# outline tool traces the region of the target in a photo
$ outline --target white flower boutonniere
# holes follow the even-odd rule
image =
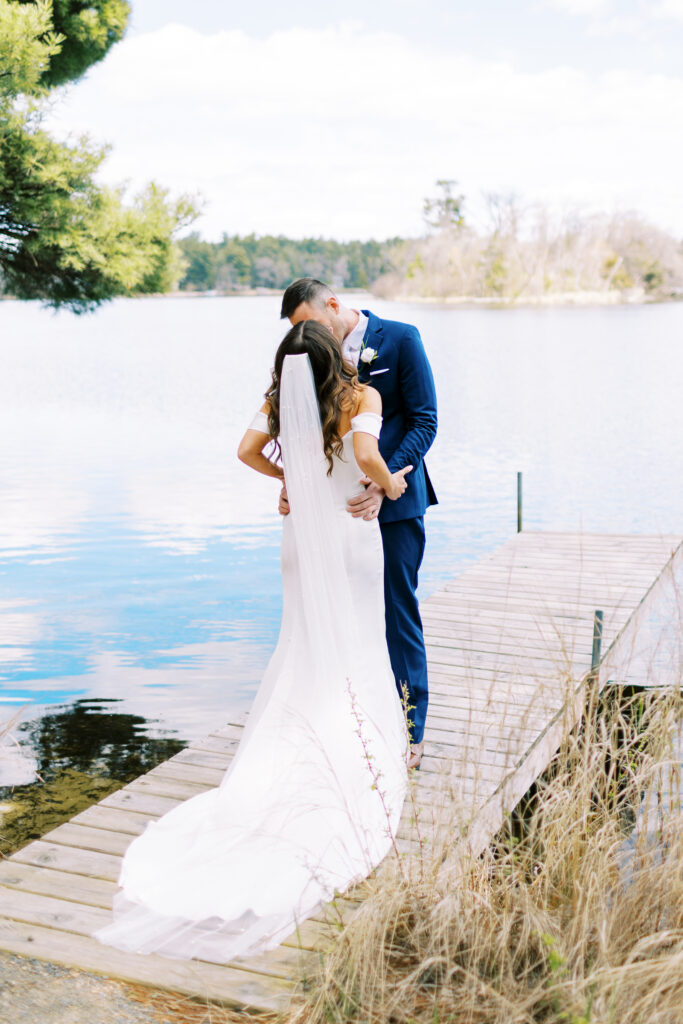
[[[370,347],[363,346],[360,353],[359,358],[363,363],[370,364],[375,359],[377,355],[377,351]]]

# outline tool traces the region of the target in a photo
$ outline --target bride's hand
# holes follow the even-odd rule
[[[407,483],[404,477],[413,470],[413,465],[409,465],[392,474],[390,488],[386,490],[386,496],[391,500],[396,500],[404,493],[407,488]]]

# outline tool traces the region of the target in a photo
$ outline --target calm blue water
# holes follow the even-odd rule
[[[89,317],[53,314],[33,305],[0,302],[0,721],[20,705],[28,719],[75,700],[114,699],[120,712],[140,716],[151,733],[190,738],[247,706],[276,640],[280,612],[278,487],[244,468],[234,456],[239,438],[262,399],[275,346],[283,333],[277,297],[120,300]],[[442,503],[428,514],[428,549],[420,582],[423,596],[509,537],[516,524],[516,470],[524,471],[525,525],[530,528],[679,534],[683,529],[683,304],[604,309],[476,310],[387,303],[364,296],[348,301],[419,325],[434,369],[440,405],[440,434],[427,462]]]

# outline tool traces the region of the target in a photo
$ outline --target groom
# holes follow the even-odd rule
[[[428,687],[426,655],[416,590],[425,544],[424,514],[427,507],[438,502],[422,458],[435,439],[437,424],[436,397],[432,373],[418,330],[409,324],[381,319],[368,310],[354,310],[343,305],[327,285],[313,278],[303,278],[292,283],[284,293],[280,318],[288,318],[292,325],[311,318],[327,326],[341,346],[344,359],[358,367],[360,382],[374,387],[382,397],[383,419],[379,448],[392,473],[409,464],[415,468],[406,478],[408,489],[398,500],[383,502],[384,491],[366,478],[365,493],[349,500],[348,513],[367,520],[379,518],[384,552],[386,633],[391,663],[400,696],[407,685],[411,742],[410,767],[418,766],[422,755],[424,730],[428,701]],[[283,487],[279,509],[283,515],[290,511]]]

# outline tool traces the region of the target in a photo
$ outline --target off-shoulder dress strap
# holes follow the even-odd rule
[[[369,434],[378,439],[379,439],[382,422],[382,416],[373,412],[367,411],[359,413],[351,419],[351,428],[353,432],[361,432]]]
[[[251,422],[248,429],[255,430],[266,434],[270,433],[268,422],[268,417],[264,411],[258,411]]]

